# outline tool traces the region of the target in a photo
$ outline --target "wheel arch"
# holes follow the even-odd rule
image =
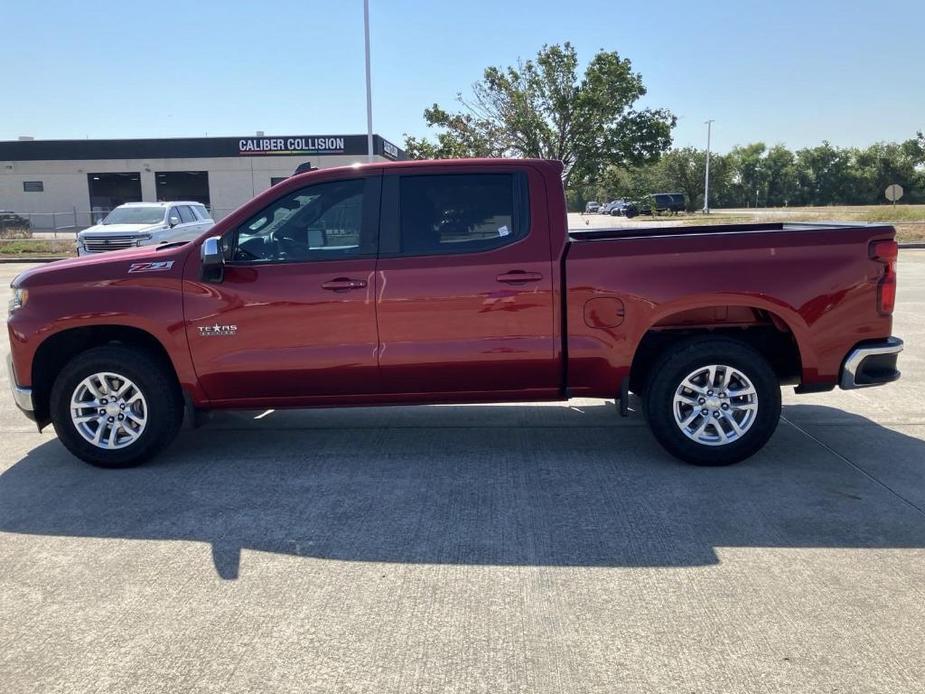
[[[642,332],[633,355],[629,375],[629,389],[636,393],[642,393],[652,367],[664,352],[681,342],[697,337],[724,337],[747,344],[765,357],[783,385],[800,383],[805,365],[810,358],[800,324],[784,316],[781,312],[757,303],[733,303],[719,301],[691,307],[661,311]]]
[[[32,360],[32,395],[36,418],[40,428],[50,423],[50,397],[52,386],[65,365],[80,353],[92,348],[109,344],[121,344],[137,349],[142,349],[163,364],[175,382],[178,393],[183,395],[176,367],[163,343],[149,331],[133,326],[121,324],[101,324],[69,328],[50,335],[38,346]]]

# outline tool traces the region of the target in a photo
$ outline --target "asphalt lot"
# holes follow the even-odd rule
[[[885,388],[797,397],[785,390],[784,422],[764,452],[740,466],[698,470],[664,455],[636,413],[622,421],[609,402],[574,400],[566,405],[437,407],[224,414],[197,431],[188,431],[154,464],[128,471],[100,471],[73,460],[49,431],[39,436],[11,405],[4,372],[0,405],[0,691],[13,692],[309,691],[386,692],[908,692],[925,690],[925,251],[903,251],[895,334],[906,339],[902,381]],[[3,287],[22,266],[0,265]]]

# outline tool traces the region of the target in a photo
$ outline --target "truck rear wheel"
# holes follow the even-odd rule
[[[745,343],[723,338],[695,338],[679,345],[666,352],[652,367],[644,399],[645,413],[654,436],[671,454],[688,463],[704,466],[728,465],[744,460],[764,446],[776,429],[781,413],[781,398],[779,380],[764,357]]]
[[[80,354],[64,367],[52,387],[50,403],[51,418],[58,437],[68,450],[82,460],[92,465],[108,468],[130,467],[146,460],[161,450],[174,439],[182,422],[183,412],[182,398],[169,370],[156,358],[147,352],[116,345],[109,345],[91,349]]]

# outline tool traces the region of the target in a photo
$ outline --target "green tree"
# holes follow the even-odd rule
[[[704,208],[704,200],[706,155],[705,150],[689,147],[670,151],[664,155],[655,167],[660,170],[659,187],[665,192],[684,192],[686,199],[687,209],[691,211]],[[710,162],[710,171],[711,205],[727,196],[729,171],[727,157],[712,152]]]
[[[764,161],[765,194],[764,205],[774,207],[787,206],[795,200],[798,193],[798,176],[795,157],[793,153],[782,145],[776,145],[767,151]]]
[[[731,175],[729,183],[729,196],[737,207],[751,207],[763,205],[766,197],[767,179],[764,157],[767,149],[765,143],[759,142],[748,145],[734,147],[727,156],[730,163]]]
[[[834,147],[826,141],[817,147],[803,149],[796,152],[796,158],[801,204],[820,205],[845,204],[854,197],[851,192],[854,187],[852,181],[852,159],[850,151]]]
[[[457,96],[463,110],[453,113],[435,104],[423,112],[427,125],[438,130],[436,141],[406,136],[405,149],[413,158],[448,158],[474,156],[499,156],[532,157],[560,160],[564,163],[563,180],[566,186],[590,183],[609,167],[632,167],[654,163],[671,144],[671,132],[677,118],[666,109],[637,109],[635,104],[646,92],[641,75],[632,71],[632,63],[615,52],[601,51],[595,54],[579,78],[577,51],[567,42],[561,45],[544,45],[535,58],[506,68],[490,67],[485,70],[482,79],[472,86],[472,97]]]

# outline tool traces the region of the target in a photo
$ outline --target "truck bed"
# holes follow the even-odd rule
[[[869,257],[872,242],[894,238],[894,231],[890,225],[830,223],[777,223],[607,229],[569,231],[562,272],[566,289],[568,338],[568,384],[574,394],[594,394],[596,384],[618,381],[648,332],[706,326],[711,330],[736,330],[763,322],[791,336],[801,356],[799,382],[806,387],[833,387],[846,354],[860,341],[889,337],[892,318],[877,311],[877,285],[882,276],[882,266]],[[612,310],[603,320],[586,314],[586,304],[591,300]],[[609,330],[595,325],[595,319],[615,326]]]

